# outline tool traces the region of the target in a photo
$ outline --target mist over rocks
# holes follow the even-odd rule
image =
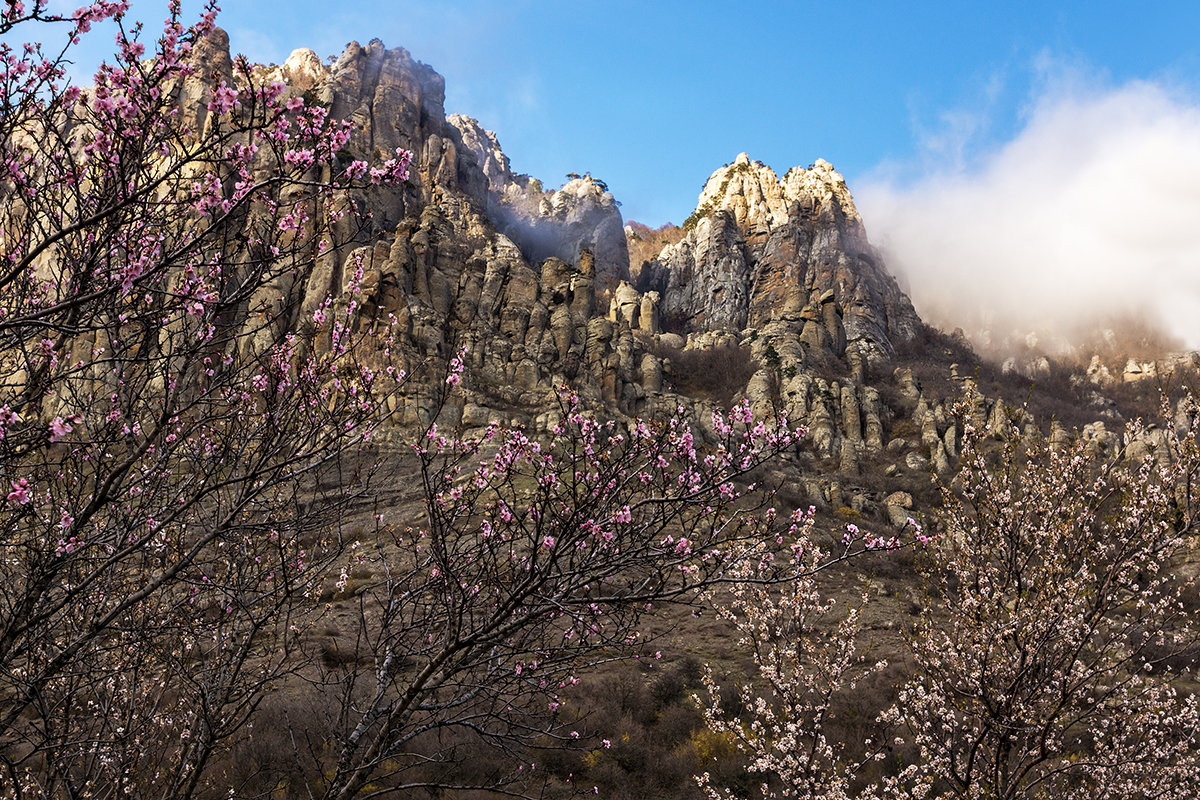
[[[1089,333],[1112,326],[1120,318],[1156,326],[1180,347],[1200,346],[1200,212],[1200,102],[1165,85],[1141,81],[1099,89],[1080,80],[1053,80],[1029,101],[1028,120],[1012,140],[959,169],[936,158],[923,173],[904,181],[885,175],[857,186],[857,195],[871,225],[874,240],[909,287],[920,312],[939,326],[963,327],[973,342],[1003,357],[1018,354],[1026,333],[1037,332],[1042,350],[1060,354],[1085,344]]]
[[[516,242],[532,262],[554,257],[573,263],[578,261],[585,250],[590,251],[594,260],[599,288],[607,291],[629,277],[629,257],[623,221],[616,200],[603,183],[588,176],[573,178],[556,191],[544,191],[541,181],[524,174],[513,174],[495,132],[484,130],[476,120],[461,114],[452,114],[447,119],[459,133],[463,144],[481,166],[488,179],[488,212],[499,230]]]

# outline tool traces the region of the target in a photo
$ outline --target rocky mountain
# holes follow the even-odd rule
[[[629,258],[622,218],[616,201],[604,183],[587,176],[575,177],[556,191],[544,191],[540,181],[527,175],[512,173],[495,132],[484,131],[476,119],[453,113],[447,119],[457,129],[464,145],[482,167],[488,180],[487,208],[490,218],[500,231],[515,241],[532,262],[554,257],[577,264],[584,251],[591,251],[599,288],[606,290],[629,277]]]
[[[925,326],[870,242],[843,177],[822,159],[782,176],[744,154],[711,174],[680,239],[631,271],[625,227],[617,202],[600,179],[578,175],[556,190],[513,170],[497,136],[466,115],[445,113],[444,79],[402,49],[387,49],[377,39],[364,46],[353,43],[328,67],[310,50],[296,50],[283,65],[259,67],[260,77],[277,80],[355,126],[347,157],[375,157],[402,146],[415,154],[408,186],[360,198],[371,213],[370,227],[354,233],[355,248],[327,254],[302,291],[305,309],[342,285],[347,264],[362,262],[366,273],[359,300],[362,315],[393,314],[400,320],[410,364],[441,363],[457,348],[466,348],[468,371],[461,395],[443,410],[439,423],[470,428],[496,422],[546,431],[554,422],[553,386],[567,381],[600,413],[625,418],[686,406],[703,429],[719,396],[710,381],[725,380],[727,393],[747,397],[759,413],[782,407],[811,432],[788,480],[812,502],[852,514],[875,513],[902,523],[915,491],[952,470],[963,422],[950,403],[968,380],[983,391],[965,417],[999,436],[1012,425],[1050,427],[1026,408],[1033,384],[1026,376],[989,367],[961,339],[940,335]],[[1071,435],[1061,426],[1050,435],[1091,437],[1104,447],[1115,446],[1119,410],[1106,400],[1089,412],[1096,425]],[[427,423],[434,412],[433,386],[415,382],[398,415],[406,425]],[[202,56],[223,74],[229,62],[227,39],[214,35]],[[203,86],[185,87],[196,113],[202,113]],[[1080,405],[1103,382],[1082,380]]]

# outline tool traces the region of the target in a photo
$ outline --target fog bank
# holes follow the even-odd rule
[[[871,238],[883,250],[889,266],[907,285],[919,313],[940,327],[962,326],[981,345],[989,332],[994,344],[1010,332],[1038,330],[1044,346],[1057,336],[1079,341],[1079,331],[1123,315],[1154,321],[1193,348],[1200,347],[1200,103],[1153,83],[1140,82],[1100,91],[1071,87],[1046,90],[1032,103],[1024,126],[1012,140],[962,168],[937,168],[905,183],[880,179],[855,187],[856,200]]]

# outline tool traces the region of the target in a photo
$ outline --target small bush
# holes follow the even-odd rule
[[[684,232],[688,231],[692,229],[706,216],[712,211],[711,203],[707,202],[700,206],[690,215],[685,219],[681,227]]]
[[[647,262],[657,257],[665,246],[675,244],[682,240],[686,231],[678,226],[668,223],[657,228],[651,228],[641,223],[632,220],[627,223],[627,243],[631,273],[636,276]],[[652,288],[639,282],[638,288],[643,291]]]
[[[650,695],[654,702],[656,708],[660,709],[681,701],[687,697],[689,688],[698,686],[700,682],[700,665],[696,659],[688,657],[659,676],[650,687]]]
[[[834,515],[840,520],[847,522],[858,522],[862,516],[860,512],[848,506],[843,506],[835,510]]]

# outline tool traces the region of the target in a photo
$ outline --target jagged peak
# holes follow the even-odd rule
[[[740,229],[747,231],[759,227],[774,228],[789,222],[793,204],[799,204],[801,212],[819,214],[836,209],[845,220],[855,225],[861,225],[861,220],[843,176],[827,161],[818,158],[809,168],[792,167],[781,180],[771,167],[741,152],[734,160],[711,174],[699,196],[697,208],[690,221],[694,224],[715,211],[730,211]]]
[[[310,90],[321,84],[328,76],[329,72],[319,56],[312,50],[308,48],[298,48],[291,53],[281,67],[281,76],[285,82],[302,91]]]
[[[861,218],[854,204],[851,193],[844,178],[829,162],[819,158],[807,169],[795,166],[787,172],[782,181],[783,191],[788,199],[815,209],[828,205],[836,205],[848,221],[861,224]]]
[[[485,130],[477,120],[469,116],[453,112],[446,117],[447,122],[457,130],[469,152],[473,154],[487,178],[492,189],[502,193],[512,177],[510,161],[503,151],[496,133],[490,130]]]
[[[456,112],[447,115],[447,120],[453,124],[461,130],[470,130],[482,139],[486,139],[495,147],[499,150],[500,146],[496,131],[484,129],[481,123],[475,118],[468,115]]]
[[[785,224],[788,218],[787,205],[776,174],[770,167],[761,162],[751,160],[746,153],[740,153],[733,162],[713,172],[706,183],[698,199],[697,214],[704,216],[713,211],[723,210],[732,212],[738,227],[744,230],[763,224],[772,227]]]
[[[615,199],[603,183],[588,175],[571,179],[556,192],[551,201],[553,205],[569,198],[578,200],[591,196],[604,205],[615,203]]]

